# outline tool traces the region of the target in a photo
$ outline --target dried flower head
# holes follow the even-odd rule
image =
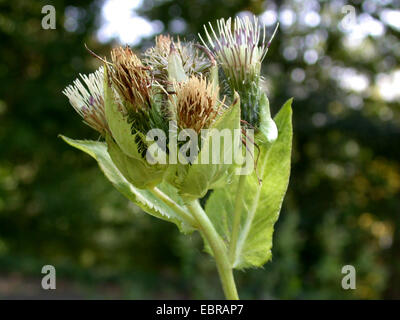
[[[144,60],[146,64],[152,68],[155,79],[162,83],[166,82],[168,79],[168,63],[171,50],[175,50],[179,55],[182,62],[183,69],[188,76],[195,75],[201,75],[206,73],[212,64],[206,55],[202,51],[197,48],[193,42],[183,42],[179,39],[175,41],[173,39],[170,35],[159,35],[155,40],[155,46],[147,50],[144,54]]]
[[[206,78],[192,76],[187,83],[176,83],[176,97],[173,97],[174,111],[178,127],[184,129],[192,129],[199,133],[201,129],[209,127],[218,115],[223,104],[223,102],[218,101],[218,88],[207,82]]]
[[[132,51],[129,47],[122,48],[122,46],[111,50],[111,58],[112,66],[109,73],[111,79],[121,97],[124,101],[128,112],[131,111],[137,112],[140,110],[144,110],[150,107],[151,103],[151,97],[152,79],[149,73],[149,68],[143,65],[141,61]]]
[[[70,85],[63,90],[63,94],[67,96],[72,106],[82,117],[88,125],[103,135],[109,130],[105,116],[103,83],[104,71],[102,67],[95,72],[88,75],[84,75],[80,74],[83,83],[78,79],[74,80],[73,85]]]

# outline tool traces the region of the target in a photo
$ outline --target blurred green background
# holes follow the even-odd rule
[[[168,33],[194,39],[207,21],[236,15],[257,14],[270,35],[276,23],[280,20],[280,29],[262,66],[274,114],[288,97],[294,97],[294,142],[292,174],[288,192],[274,236],[273,259],[262,269],[236,272],[241,298],[270,299],[391,299],[400,298],[400,105],[400,1],[313,1],[206,0],[150,1],[50,1],[0,0],[0,298],[178,298],[223,298],[214,263],[203,251],[199,235],[182,236],[173,225],[146,215],[111,187],[92,159],[62,142],[56,135],[61,133],[73,138],[98,138],[95,132],[83,124],[60,91],[81,73],[93,72],[100,64],[84,49],[84,43],[101,55],[106,55],[112,45],[129,43],[138,51],[150,46],[156,33]],[[57,291],[41,290],[41,268],[49,263],[57,269]],[[357,272],[357,290],[343,290],[341,268],[353,264]],[[43,30],[41,9],[48,3],[56,8],[56,30]],[[345,5],[351,5],[355,14],[348,17]]]

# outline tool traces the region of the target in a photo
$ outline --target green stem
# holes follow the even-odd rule
[[[237,300],[239,299],[233,275],[233,271],[229,260],[224,242],[220,237],[206,214],[197,200],[189,200],[187,206],[193,217],[197,220],[200,232],[201,232],[208,243],[212,251],[215,258],[220,279],[226,299],[231,300]]]
[[[232,264],[233,265],[236,259],[236,251],[241,219],[241,215],[244,191],[244,186],[246,179],[246,175],[242,174],[240,176],[237,188],[235,203],[234,210],[234,217],[230,242],[229,253],[229,257]]]
[[[196,228],[198,224],[196,219],[184,208],[182,207],[178,204],[166,194],[156,187],[152,188],[154,189],[149,189],[154,195],[160,199],[170,207],[177,213],[178,213],[181,218],[188,224]]]

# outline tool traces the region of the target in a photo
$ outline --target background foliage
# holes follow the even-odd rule
[[[387,24],[382,35],[368,35],[359,46],[351,46],[339,24],[343,16],[341,9],[345,4],[353,4],[359,17],[368,14],[379,21],[382,9],[399,8],[399,1],[281,1],[233,0],[144,1],[139,13],[148,19],[161,21],[164,26],[163,33],[177,31],[176,20],[180,21],[179,35],[192,39],[207,21],[249,11],[259,15],[268,10],[281,12],[281,26],[263,66],[273,114],[289,97],[294,97],[293,111],[294,137],[293,167],[289,190],[274,236],[273,259],[262,269],[238,272],[238,285],[242,298],[363,299],[400,298],[400,236],[398,227],[400,207],[400,98],[383,100],[376,85],[380,74],[388,74],[399,68],[400,53],[399,30]],[[75,138],[97,139],[96,134],[81,122],[60,91],[79,74],[91,72],[99,65],[85,49],[84,43],[101,55],[106,55],[112,43],[102,45],[94,36],[100,24],[101,1],[74,1],[72,6],[65,1],[0,1],[0,297],[155,298],[218,298],[222,296],[213,260],[202,253],[201,238],[196,234],[186,237],[178,233],[174,226],[145,215],[112,188],[91,158],[71,148],[56,137],[60,133]],[[40,270],[47,263],[57,268],[57,292],[45,292],[40,289]],[[341,267],[347,264],[355,265],[357,272],[357,289],[345,291],[341,287]],[[41,7],[46,4],[53,4],[57,11],[57,30],[41,29]],[[362,90],[352,87],[342,75],[347,73],[364,74],[368,82]],[[320,13],[320,23],[301,24],[302,19],[310,10]],[[293,24],[284,24],[284,11],[290,9],[297,18]],[[135,50],[147,47],[152,43],[152,38],[142,40]],[[73,17],[74,31],[67,27]]]

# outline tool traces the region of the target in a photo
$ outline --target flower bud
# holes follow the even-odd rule
[[[144,54],[144,61],[151,69],[155,80],[163,84],[172,80],[179,81],[187,81],[187,78],[193,75],[203,75],[207,74],[212,64],[209,58],[192,42],[184,42],[179,40],[175,41],[168,35],[161,35],[156,38],[154,47],[148,49]]]

